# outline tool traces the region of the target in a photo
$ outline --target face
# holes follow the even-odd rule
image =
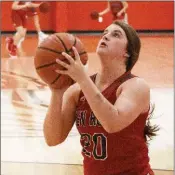
[[[121,59],[125,58],[127,43],[128,42],[127,39],[126,35],[123,29],[119,26],[115,24],[111,24],[110,26],[105,29],[102,37],[98,44],[97,49],[96,51],[99,56],[104,56],[108,57],[112,59],[121,58]]]

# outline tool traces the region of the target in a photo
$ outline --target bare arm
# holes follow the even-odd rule
[[[94,114],[101,124],[106,131],[110,133],[117,132],[123,129],[133,122],[139,115],[149,109],[150,97],[150,90],[148,86],[145,81],[139,78],[133,78],[123,83],[118,89],[116,93],[117,100],[114,105],[109,102],[103,95],[100,91],[92,81],[86,72],[81,62],[79,54],[75,47],[72,47],[75,55],[74,60],[71,56],[64,52],[61,54],[68,60],[70,64],[68,64],[56,58],[56,62],[66,68],[68,70],[55,70],[59,73],[68,75],[78,83],[86,98]]]
[[[19,10],[27,8],[27,5],[26,4],[22,5],[19,5],[19,1],[15,2],[13,2],[12,7],[13,10]]]
[[[108,1],[107,8],[100,12],[99,11],[99,16],[102,16],[110,11],[110,5]]]
[[[19,1],[15,1],[17,2],[13,2],[12,7],[13,10],[19,10],[27,8],[33,8],[31,7],[35,8],[38,8],[39,7],[41,3],[37,4],[31,2],[27,2],[23,5],[19,5]]]
[[[123,12],[126,12],[126,10],[128,7],[128,3],[124,1],[122,1],[123,7],[118,13],[119,17]]]
[[[30,2],[30,7],[37,8],[39,7],[41,3],[34,3]]]
[[[125,83],[117,94],[118,97],[114,105],[113,105],[106,99],[92,82],[91,80],[87,79],[86,80],[81,82],[80,86],[94,114],[106,131],[110,133],[117,132],[123,129],[133,122],[141,113],[146,111],[149,107],[149,88],[144,81],[138,78],[134,78],[134,79],[129,80]]]
[[[65,90],[58,90],[52,91],[52,95],[49,107],[44,123],[44,136],[46,141],[49,146],[54,146],[61,143],[65,140],[71,129],[75,121],[75,112],[79,94],[78,85],[74,85]]]

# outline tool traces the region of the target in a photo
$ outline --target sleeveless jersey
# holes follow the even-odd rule
[[[110,9],[113,16],[113,20],[118,19],[124,19],[125,13],[124,11],[121,15],[122,16],[117,17],[119,16],[116,16],[118,12],[122,9],[123,9],[123,3],[119,1],[109,1],[110,5]]]
[[[84,158],[83,164],[84,166],[84,175],[146,175],[149,173],[153,175],[152,171],[149,164],[148,150],[144,136],[144,127],[148,116],[148,112],[144,113],[137,117],[137,119],[128,126],[122,130],[118,132],[114,133],[107,133],[94,115],[84,96],[82,90],[80,93],[79,102],[77,106],[76,115],[76,126],[81,136],[80,140],[82,147],[82,154]],[[116,91],[119,86],[124,82],[131,78],[136,77],[129,72],[127,72],[114,81],[109,87],[105,89],[102,93],[107,100],[112,104],[114,104],[116,100]],[[93,82],[95,80],[96,74],[91,77]],[[105,118],[110,117],[109,115]]]
[[[26,9],[24,9],[16,10],[12,9],[12,16],[16,15],[17,14],[21,16],[26,16]],[[20,1],[19,0],[19,5],[24,5],[25,3],[26,2]]]

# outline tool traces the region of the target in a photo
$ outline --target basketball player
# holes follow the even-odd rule
[[[6,46],[7,49],[11,58],[17,58],[17,46],[20,52],[22,52],[21,43],[24,39],[26,34],[27,28],[27,18],[33,16],[35,25],[36,28],[39,36],[39,42],[48,36],[46,35],[42,32],[41,31],[39,23],[39,18],[37,12],[35,8],[38,8],[40,4],[30,3],[32,2],[14,1],[12,5],[12,11],[11,15],[13,24],[16,30],[16,32],[13,38],[8,37],[6,40],[7,45]]]
[[[107,8],[101,12],[100,11],[99,16],[101,16],[102,18],[102,16],[110,11],[111,11],[111,12],[113,16],[113,20],[124,21],[122,22],[128,23],[128,16],[126,12],[126,11],[128,7],[128,3],[124,1],[108,1]]]
[[[84,158],[84,175],[154,175],[149,163],[148,149],[147,144],[148,138],[154,136],[158,128],[150,125],[148,118],[150,109],[150,89],[147,83],[143,79],[136,76],[131,73],[132,69],[139,57],[140,49],[141,45],[139,37],[134,29],[124,22],[115,21],[106,28],[98,44],[96,51],[99,57],[101,64],[101,68],[98,73],[89,77],[80,60],[77,50],[73,48],[75,55],[75,61],[69,54],[62,53],[68,61],[68,63],[63,62],[56,58],[57,63],[63,66],[65,70],[56,70],[57,73],[70,76],[77,83],[71,86],[60,89],[51,89],[52,94],[50,103],[44,123],[44,134],[46,141],[49,146],[54,146],[63,142],[67,137],[74,123],[75,123],[81,136],[82,154]]]

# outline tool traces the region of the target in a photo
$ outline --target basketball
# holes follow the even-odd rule
[[[34,63],[36,70],[37,73],[43,81],[51,87],[54,88],[59,89],[68,85],[72,85],[74,82],[70,77],[66,75],[62,75],[55,72],[56,69],[64,70],[64,67],[63,67],[56,62],[57,58],[63,61],[68,63],[67,59],[61,54],[63,51],[70,55],[74,58],[74,53],[72,49],[73,45],[77,50],[80,56],[81,61],[84,66],[88,60],[88,56],[83,44],[78,37],[68,33],[56,33],[47,37],[39,46],[36,51],[34,58]]]
[[[45,13],[49,12],[50,8],[50,4],[47,2],[42,2],[39,7],[39,11],[43,13]]]
[[[90,13],[91,19],[96,20],[98,19],[99,15],[100,14],[96,11],[94,11]]]

